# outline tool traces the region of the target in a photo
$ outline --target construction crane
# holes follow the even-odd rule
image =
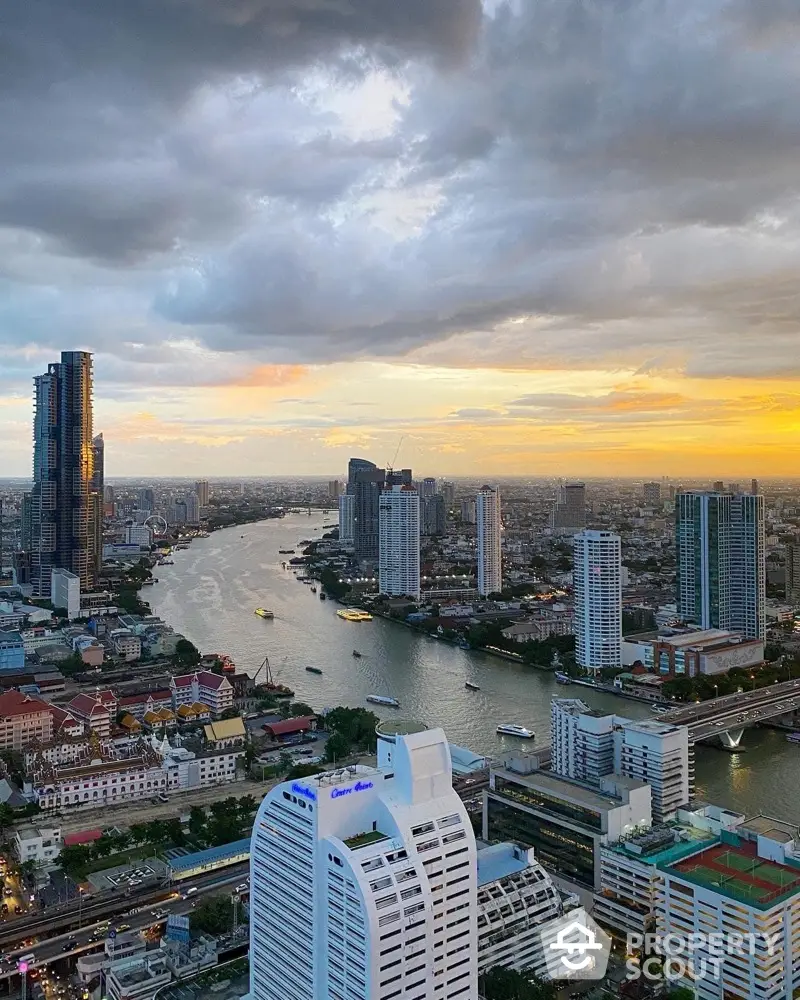
[[[400,451],[401,447],[406,435],[402,435],[399,440],[395,453],[391,462],[387,463],[386,474],[387,482],[391,479],[395,464]]]

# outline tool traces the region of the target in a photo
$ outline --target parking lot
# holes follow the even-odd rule
[[[87,877],[93,887],[99,891],[134,889],[144,885],[162,881],[168,877],[168,868],[164,863],[154,857],[145,861],[141,861],[127,865],[103,870],[91,874]]]

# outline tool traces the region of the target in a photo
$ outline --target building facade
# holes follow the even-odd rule
[[[550,527],[557,532],[573,533],[586,527],[586,506],[585,483],[571,483],[560,487],[557,499],[550,516]]]
[[[81,602],[80,579],[76,574],[64,569],[54,567],[51,574],[51,602],[55,608],[65,610],[69,621],[81,616]]]
[[[421,533],[426,536],[443,536],[446,529],[446,515],[444,499],[441,493],[421,498]]]
[[[584,530],[576,534],[573,539],[574,559],[573,569],[574,611],[574,623],[576,639],[576,660],[579,665],[591,670],[620,667],[622,662],[622,597],[621,574],[621,541],[619,536],[609,531]]]
[[[203,480],[195,482],[194,490],[198,503],[200,507],[207,507],[209,502],[209,485],[208,481]]]
[[[219,715],[233,706],[234,694],[232,685],[226,677],[207,671],[199,671],[192,674],[173,676],[170,683],[173,711],[177,712],[182,708],[199,704],[207,706],[213,715]]]
[[[363,561],[377,561],[379,554],[379,518],[380,496],[386,481],[386,472],[367,460],[354,458],[350,460],[348,468],[348,493],[354,497],[353,506],[353,542],[356,559]]]
[[[500,492],[497,487],[484,486],[478,493],[476,499],[477,543],[477,581],[479,595],[484,596],[502,591],[502,529]]]
[[[35,596],[50,598],[53,567],[60,567],[77,575],[83,589],[89,590],[95,582],[98,558],[95,551],[97,528],[95,520],[98,505],[94,503],[92,483],[94,473],[92,375],[92,356],[86,352],[62,352],[60,363],[49,364],[47,373],[35,378],[33,489],[31,495],[31,580]]]
[[[643,490],[643,497],[645,506],[652,507],[658,507],[661,503],[661,484],[657,482],[644,483]]]
[[[379,593],[391,596],[408,596],[419,602],[420,596],[420,502],[419,495],[413,486],[396,485],[383,491],[380,498],[379,517],[379,554],[378,567]]]
[[[355,497],[353,494],[345,493],[340,495],[338,499],[339,517],[339,541],[344,545],[354,545],[355,522],[354,520],[355,512]]]
[[[477,1000],[477,869],[475,839],[466,809],[452,787],[450,754],[443,731],[413,726],[379,733],[378,769],[360,766],[279,785],[265,796],[255,821],[251,848],[250,957],[252,1000]]]
[[[678,494],[676,506],[677,608],[679,616],[702,627],[736,631],[750,639],[764,639],[766,635],[766,591],[764,497],[759,495],[743,494],[687,492]]]
[[[48,704],[35,697],[11,690],[0,695],[0,750],[20,751],[34,741],[48,742],[53,736],[53,718]]]
[[[25,649],[24,640],[21,632],[15,629],[0,629],[0,673],[14,673],[23,671],[25,667]]]

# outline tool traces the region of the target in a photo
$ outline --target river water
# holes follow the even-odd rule
[[[516,723],[536,730],[536,745],[549,742],[549,708],[552,695],[580,696],[593,707],[634,718],[652,717],[646,705],[576,687],[560,688],[548,674],[428,638],[398,624],[379,619],[366,623],[348,623],[336,617],[337,603],[322,601],[280,564],[291,556],[279,555],[278,549],[300,548],[300,540],[320,537],[322,525],[335,518],[314,512],[215,532],[172,556],[176,564],[157,568],[159,582],[143,592],[153,609],[205,652],[230,653],[238,668],[254,676],[267,654],[276,680],[294,688],[297,698],[319,710],[336,705],[364,706],[367,694],[389,695],[401,701],[401,710],[367,706],[383,718],[403,717],[443,727],[450,741],[492,757],[518,745],[520,741],[495,734],[498,723]],[[746,752],[735,754],[711,747],[698,747],[696,755],[696,796],[752,815],[759,812],[800,823],[800,745],[788,745],[783,734],[770,730],[749,730],[745,735]],[[275,611],[271,622],[253,615],[259,605]],[[465,689],[467,679],[481,686],[479,692]],[[321,676],[306,672],[305,666],[319,667]],[[361,660],[352,656],[354,648],[363,654]]]

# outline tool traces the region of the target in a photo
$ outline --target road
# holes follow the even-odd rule
[[[198,898],[244,883],[249,877],[249,863],[244,863],[192,880],[191,885],[197,887],[197,891],[190,899],[181,899],[177,890],[166,895],[164,888],[154,891],[162,898],[145,903],[140,901],[133,907],[137,912],[119,913],[111,923],[117,925],[128,924],[131,930],[141,930],[165,921],[168,914],[189,914]],[[0,980],[16,974],[16,964],[22,955],[33,954],[33,958],[29,960],[29,967],[43,967],[55,961],[95,950],[99,951],[105,944],[105,931],[109,921],[98,921],[95,916],[84,926],[79,929],[69,930],[28,946],[20,946],[8,951],[4,950],[4,957],[0,966]],[[166,915],[156,919],[154,911],[166,911]],[[188,886],[180,886],[184,894]]]
[[[794,680],[767,687],[726,696],[673,710],[658,717],[664,721],[679,725],[686,725],[690,731],[690,740],[696,741],[719,735],[730,729],[738,730],[800,709],[800,680]]]

